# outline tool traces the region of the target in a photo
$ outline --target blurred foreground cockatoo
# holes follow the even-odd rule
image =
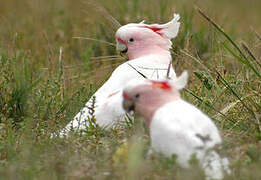
[[[94,95],[96,101],[94,110],[94,114],[97,124],[102,127],[110,127],[120,121],[124,120],[125,112],[122,107],[122,88],[131,80],[144,78],[136,71],[138,71],[147,77],[151,79],[165,78],[169,63],[172,61],[170,50],[172,44],[171,39],[177,36],[180,24],[178,21],[180,17],[175,13],[173,18],[170,22],[161,25],[157,24],[148,25],[143,23],[131,23],[123,26],[118,29],[115,36],[117,44],[117,49],[122,53],[127,53],[129,61],[122,64],[116,68],[108,80],[104,83],[102,87],[98,89]],[[89,126],[90,113],[88,108],[92,106],[92,97],[86,104],[85,106],[64,129],[60,131],[60,136],[67,135],[70,130],[73,129],[77,131],[85,128]],[[170,78],[173,79],[176,77],[174,70],[171,67]]]
[[[195,155],[204,171],[207,179],[222,179],[226,170],[229,174],[228,159],[220,157],[214,148],[221,144],[222,141],[217,128],[211,119],[194,106],[181,99],[179,91],[186,86],[188,75],[186,71],[181,76],[171,81],[164,81],[140,80],[131,82],[123,89],[123,106],[126,111],[133,111],[137,114],[141,115],[144,119],[146,124],[149,128],[152,150],[161,153],[166,156],[169,157],[173,155],[177,155],[177,162],[184,167],[188,167],[191,155]]]

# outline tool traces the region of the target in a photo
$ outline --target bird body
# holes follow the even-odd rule
[[[101,88],[99,88],[95,94],[95,110],[94,115],[96,119],[96,123],[102,127],[106,126],[110,127],[119,122],[124,120],[125,111],[122,107],[122,89],[130,80],[135,79],[143,79],[143,77],[134,70],[131,66],[141,73],[147,77],[151,79],[158,79],[165,78],[168,67],[168,63],[161,63],[157,60],[161,58],[159,55],[151,55],[144,57],[139,58],[124,63],[117,67],[110,77]],[[89,125],[88,118],[90,115],[88,107],[92,107],[92,102],[91,100],[86,103],[84,108],[77,114],[72,122],[67,125],[66,129],[69,130],[71,126],[76,129],[82,129]],[[177,76],[172,68],[170,74],[171,79]],[[146,65],[148,61],[150,61],[149,65]]]
[[[196,155],[196,157],[199,161],[201,167],[203,168],[208,179],[222,179],[224,175],[224,171],[229,171],[227,158],[221,158],[214,149],[217,148],[221,145],[222,141],[217,128],[213,122],[203,113],[192,105],[182,100],[177,100],[166,104],[156,111],[151,121],[150,128],[151,146],[153,150],[161,153],[170,158],[173,154],[177,155],[177,162],[184,167],[189,167],[189,163],[192,155]],[[162,116],[164,113],[164,119]]]
[[[134,79],[138,80],[143,78],[141,75],[142,74],[151,79],[161,79],[166,78],[168,67],[172,60],[171,55],[169,50],[172,44],[170,40],[176,36],[178,32],[180,23],[178,22],[179,18],[179,15],[174,14],[174,18],[168,23],[160,25],[157,24],[149,25],[143,23],[133,23],[120,27],[117,31],[115,37],[117,44],[117,49],[122,52],[127,53],[129,60],[117,67],[106,82],[94,93],[93,98],[95,95],[95,103],[94,114],[97,124],[102,127],[111,127],[118,122],[124,120],[125,114],[121,104],[122,100],[122,90],[129,81]],[[66,136],[71,129],[78,130],[84,129],[89,126],[90,112],[89,107],[92,107],[92,97],[84,107],[65,128],[60,131],[60,136]],[[176,77],[174,69],[171,67],[169,76],[174,79]],[[141,73],[140,75],[137,70]]]
[[[150,129],[151,145],[153,149],[162,153],[167,156],[171,156],[173,154],[179,155],[177,160],[181,164],[186,167],[188,167],[188,163],[190,159],[192,154],[196,153],[199,159],[202,159],[205,151],[210,148],[214,148],[214,146],[221,143],[221,139],[217,129],[213,122],[204,114],[199,110],[190,104],[180,99],[166,104],[159,108],[155,113],[153,117],[150,125]],[[164,119],[162,116],[164,113]]]
[[[209,179],[222,179],[225,171],[229,172],[228,161],[226,158],[221,158],[215,150],[219,147],[222,142],[218,129],[210,118],[197,108],[191,104],[181,99],[179,92],[187,83],[187,71],[173,81],[157,81],[145,80],[137,82],[132,82],[123,89],[123,108],[128,111],[133,110],[144,118],[150,132],[151,145],[151,149],[168,157],[173,155],[177,155],[177,162],[184,167],[189,167],[189,161],[194,154],[199,161],[200,166],[204,169],[206,177]]]

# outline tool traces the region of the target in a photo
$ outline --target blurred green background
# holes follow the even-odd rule
[[[123,25],[131,22],[164,23],[169,21],[174,13],[180,13],[181,28],[177,38],[173,40],[172,54],[174,67],[178,74],[185,69],[189,69],[190,77],[188,87],[190,93],[183,92],[182,96],[188,101],[200,108],[212,118],[219,128],[224,140],[224,146],[222,153],[229,157],[233,173],[225,179],[261,179],[261,75],[261,0],[255,0],[142,0],[100,0],[96,1],[84,0],[26,0],[22,1],[12,0],[0,0],[0,179],[155,179],[202,179],[202,175],[196,165],[188,170],[180,169],[173,159],[166,159],[162,157],[146,158],[146,154],[149,144],[149,137],[145,130],[134,124],[107,131],[98,128],[90,130],[85,135],[73,134],[68,138],[49,138],[51,133],[62,127],[73,118],[90,97],[106,80],[114,69],[127,60],[118,55],[114,46],[93,40],[77,39],[72,37],[83,37],[115,43],[114,35],[119,23]],[[198,12],[198,7],[217,24],[223,28],[224,32],[219,30]]]

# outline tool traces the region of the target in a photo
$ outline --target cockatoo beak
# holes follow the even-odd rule
[[[133,111],[135,106],[134,105],[134,101],[130,98],[128,96],[124,91],[122,95],[123,95],[123,108],[128,112]]]
[[[122,53],[127,53],[128,49],[126,45],[117,41],[116,48],[116,50],[121,52]]]
[[[134,111],[135,105],[134,107],[134,102],[129,100],[124,99],[123,104],[123,108],[128,112]]]

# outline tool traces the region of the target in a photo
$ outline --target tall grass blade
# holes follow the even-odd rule
[[[96,2],[98,1],[90,0],[88,1],[83,2],[91,7],[88,8],[93,8],[95,9],[105,18],[113,25],[114,29],[117,29],[122,26],[121,25],[103,6],[98,3]]]
[[[94,41],[106,44],[112,46],[116,47],[116,45],[112,43],[106,41],[93,38],[83,37],[71,37],[74,39],[80,39]]]
[[[166,74],[167,79],[170,79],[170,70],[172,66],[172,60],[170,60],[170,62],[168,66],[167,75]]]
[[[237,61],[246,65],[251,69],[252,69],[253,72],[260,78],[261,78],[261,75],[258,70],[256,70],[253,66],[250,61],[244,61],[244,59],[243,59],[239,56],[234,53],[233,50],[232,50],[224,43],[222,44],[227,51],[233,56],[235,57]]]
[[[252,69],[255,74],[260,78],[261,78],[261,74],[252,66],[248,59],[245,55],[241,50],[239,47],[225,31],[216,23],[205,14],[200,8],[196,7],[195,7],[196,9],[199,13],[201,15],[209,22],[222,34],[226,37],[226,38],[235,48],[243,58],[240,62],[244,64],[250,68],[251,69]]]
[[[260,41],[261,41],[261,36],[252,26],[251,29]]]
[[[254,118],[256,118],[255,115],[255,114],[251,108],[249,108],[243,100],[244,99],[240,97],[242,96],[232,88],[229,84],[222,76],[217,70],[215,70],[221,80],[222,84],[228,89],[229,89],[232,93],[242,104],[250,113]]]
[[[184,90],[186,90],[184,91],[188,93],[197,99],[202,103],[205,104],[205,105],[213,110],[224,117],[225,118],[232,122],[233,123],[235,123],[232,119],[228,119],[225,114],[220,111],[218,111],[215,107],[210,104],[206,102],[201,98],[191,91],[189,89],[185,88]]]
[[[128,63],[129,66],[133,69],[144,78],[147,79],[148,79],[145,75],[136,69],[135,67]]]
[[[254,61],[255,63],[259,65],[260,68],[261,66],[261,64],[253,54],[248,46],[243,42],[241,42],[241,45],[250,56]]]

